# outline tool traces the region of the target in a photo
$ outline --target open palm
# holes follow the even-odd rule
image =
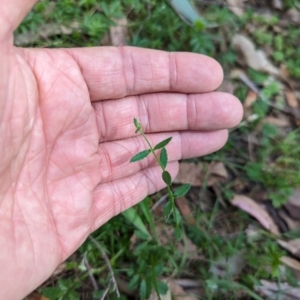
[[[147,195],[164,187],[159,168],[151,158],[140,163],[129,164],[130,157],[145,148],[143,140],[134,134],[133,118],[138,117],[153,144],[169,136],[174,136],[168,148],[170,163],[168,170],[174,178],[177,171],[179,159],[207,154],[220,148],[228,138],[226,128],[236,125],[241,117],[241,106],[234,97],[226,94],[210,92],[218,86],[222,79],[222,71],[218,64],[211,59],[200,55],[184,53],[169,54],[164,52],[137,48],[43,49],[28,49],[14,48],[9,37],[1,43],[0,88],[0,156],[1,160],[0,169],[0,266],[5,272],[0,272],[0,286],[7,287],[0,291],[0,299],[18,299],[25,295],[50,276],[58,264],[75,251],[90,233],[115,215],[135,204]]]

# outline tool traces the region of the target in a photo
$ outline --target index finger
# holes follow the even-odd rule
[[[146,49],[131,47],[97,47],[93,48],[81,48],[66,50],[71,54],[78,64],[89,89],[92,101],[120,98],[125,96],[156,92],[171,92],[194,93],[208,92],[214,90],[221,84],[223,77],[223,72],[221,67],[218,62],[211,58],[200,54],[190,53],[171,53],[163,51]]]

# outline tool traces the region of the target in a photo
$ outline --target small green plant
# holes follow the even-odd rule
[[[52,300],[58,300],[58,299],[62,300],[66,299],[75,300],[79,299],[79,294],[75,290],[81,286],[81,281],[84,278],[80,278],[80,280],[75,280],[75,281],[70,278],[67,279],[62,279],[58,280],[57,285],[58,286],[52,287],[45,287],[43,290],[43,295],[48,298]]]
[[[172,183],[172,179],[170,173],[166,169],[168,162],[168,154],[166,148],[165,148],[169,143],[171,141],[172,137],[166,139],[162,141],[153,147],[150,143],[143,130],[138,120],[134,117],[134,124],[136,128],[135,133],[140,133],[145,140],[149,147],[148,149],[144,150],[133,156],[130,162],[136,162],[141,160],[147,157],[151,152],[162,170],[162,180],[166,183],[169,197],[169,202],[165,205],[163,213],[166,222],[176,225],[174,232],[176,239],[180,239],[181,235],[180,222],[181,217],[179,212],[175,204],[175,199],[184,196],[188,192],[190,188],[190,184],[185,184],[179,187],[172,191],[171,187]],[[158,157],[156,153],[157,150],[160,150],[160,156]]]

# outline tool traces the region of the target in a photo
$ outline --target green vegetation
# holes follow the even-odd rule
[[[153,147],[152,147],[141,126],[138,120],[134,117],[134,124],[136,128],[136,133],[140,133],[145,140],[149,148],[140,152],[133,157],[129,162],[136,162],[141,160],[147,157],[151,152],[162,170],[162,178],[167,186],[168,193],[169,199],[168,203],[165,205],[163,213],[166,222],[171,225],[175,227],[174,233],[177,240],[180,240],[181,236],[181,231],[180,224],[181,216],[175,204],[175,199],[182,197],[187,194],[191,186],[190,184],[185,184],[178,187],[173,191],[171,186],[172,184],[172,179],[170,173],[166,169],[168,162],[168,156],[167,151],[165,147],[168,145],[172,138],[168,138],[159,143]],[[158,157],[156,153],[160,149],[160,156]]]
[[[121,299],[132,299],[132,295],[138,295],[142,299],[148,298],[152,290],[161,295],[166,293],[168,288],[163,278],[186,278],[198,280],[201,284],[203,299],[238,299],[244,297],[248,299],[263,299],[253,290],[262,278],[280,283],[284,280],[293,285],[297,284],[292,274],[282,268],[280,257],[287,254],[278,245],[274,237],[259,229],[253,237],[246,233],[251,226],[259,228],[259,224],[245,213],[230,206],[229,202],[235,193],[251,195],[264,194],[263,203],[271,203],[274,209],[285,204],[294,187],[300,186],[300,130],[296,130],[297,118],[287,110],[280,78],[273,78],[267,74],[255,71],[244,66],[247,75],[262,92],[247,113],[255,119],[243,121],[242,125],[231,132],[229,141],[221,151],[192,161],[199,163],[222,162],[231,175],[225,182],[217,183],[212,187],[205,183],[200,187],[193,187],[190,192],[190,203],[195,221],[191,223],[184,217],[179,221],[180,214],[175,204],[175,196],[165,205],[165,209],[149,209],[169,192],[171,183],[166,173],[164,179],[169,185],[168,189],[146,199],[135,207],[114,218],[93,233],[94,239],[107,255],[116,280],[121,288]],[[166,1],[160,0],[62,0],[58,1],[42,0],[35,7],[15,33],[17,45],[32,47],[69,47],[110,45],[109,31],[117,18],[126,17],[128,24],[127,45],[175,51],[188,51],[210,55],[220,61],[225,70],[226,78],[233,68],[241,67],[238,56],[231,47],[231,37],[239,31],[247,35],[262,49],[266,51],[275,66],[285,65],[292,80],[300,78],[299,26],[291,24],[284,26],[280,23],[280,12],[273,10],[270,19],[256,12],[255,7],[249,8],[241,19],[235,16],[226,6],[199,4],[202,15],[211,26],[204,29],[187,25]],[[100,299],[106,293],[107,299],[117,299],[108,267],[103,255],[91,240],[87,240],[81,248],[68,261],[62,273],[54,277],[39,288],[39,292],[52,300],[89,298]],[[242,254],[243,258],[242,269],[237,273],[225,268],[220,276],[215,270],[223,259]],[[250,88],[239,80],[232,79],[236,96],[244,103]],[[84,258],[85,256],[100,288],[96,292],[91,284]],[[281,118],[283,115],[290,123],[281,127],[268,121],[266,117]],[[162,150],[158,161],[164,172],[167,161],[167,152]],[[146,149],[137,159],[152,153],[157,149],[166,149],[162,146]],[[298,1],[285,1],[285,10],[299,5]],[[190,256],[190,243],[196,246],[197,258]],[[173,216],[165,225],[163,216],[169,216],[171,211]],[[168,237],[163,235],[161,228],[170,230]],[[214,204],[208,208],[200,204],[210,202]],[[178,228],[183,238],[179,241],[173,235],[179,237]],[[143,134],[137,121],[136,126],[138,132]],[[255,30],[249,32],[251,25]]]

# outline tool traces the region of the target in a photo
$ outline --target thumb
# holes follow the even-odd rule
[[[7,41],[12,41],[13,37],[13,32],[19,25],[23,19],[28,13],[38,0],[9,0],[11,1],[4,0],[0,0],[0,43]]]

